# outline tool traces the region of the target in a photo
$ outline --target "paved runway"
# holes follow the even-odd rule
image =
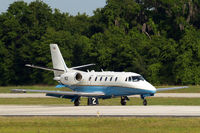
[[[61,106],[45,105],[47,106],[29,105],[0,105],[0,116],[110,116],[117,117],[115,116],[128,117],[132,116],[141,117],[148,117],[157,116],[161,117],[165,116],[176,117],[200,117],[200,106],[80,106],[76,107],[72,106]]]
[[[0,98],[53,98],[48,96],[47,95],[46,97],[44,93],[0,93]],[[180,97],[185,98],[200,98],[200,93],[156,93],[154,97],[178,97],[182,98]],[[139,97],[139,95],[135,96],[130,96],[133,97]]]

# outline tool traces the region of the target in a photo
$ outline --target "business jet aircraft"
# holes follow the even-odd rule
[[[96,72],[94,70],[85,72],[76,69],[90,66],[95,64],[90,64],[69,68],[66,65],[57,44],[50,44],[50,48],[53,65],[53,69],[36,66],[27,64],[26,66],[45,70],[54,71],[54,80],[58,81],[60,84],[56,86],[56,88],[67,87],[74,91],[59,91],[37,90],[14,89],[13,88],[12,92],[39,92],[46,93],[47,96],[51,96],[55,97],[72,99],[71,100],[77,107],[80,103],[80,97],[88,97],[88,105],[94,105],[98,104],[98,98],[106,99],[114,97],[121,97],[121,105],[126,105],[126,101],[129,100],[128,96],[133,95],[140,95],[143,100],[143,105],[147,105],[147,101],[144,97],[153,96],[157,91],[161,91],[174,89],[187,88],[185,87],[162,88],[157,89],[148,82],[139,74],[131,72],[112,72],[108,71]]]

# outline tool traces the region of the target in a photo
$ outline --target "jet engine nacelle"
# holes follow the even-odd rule
[[[62,74],[60,80],[61,83],[67,85],[74,85],[78,83],[82,80],[82,76],[83,77],[81,73],[77,72],[69,72]]]

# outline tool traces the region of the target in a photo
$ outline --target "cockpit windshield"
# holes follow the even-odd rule
[[[144,78],[141,76],[131,76],[127,78],[129,82],[137,82],[141,80],[142,81],[144,81]]]

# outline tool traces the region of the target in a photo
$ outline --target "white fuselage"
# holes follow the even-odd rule
[[[118,96],[123,95],[146,94],[153,94],[156,92],[156,88],[149,83],[144,79],[143,80],[142,76],[136,73],[128,72],[111,72],[107,71],[97,72],[93,71],[87,72],[78,71],[82,76],[82,80],[79,82],[73,85],[71,85],[68,87],[72,89],[72,90],[84,92],[102,92],[108,95]],[[68,82],[63,82],[62,84],[68,85]]]

